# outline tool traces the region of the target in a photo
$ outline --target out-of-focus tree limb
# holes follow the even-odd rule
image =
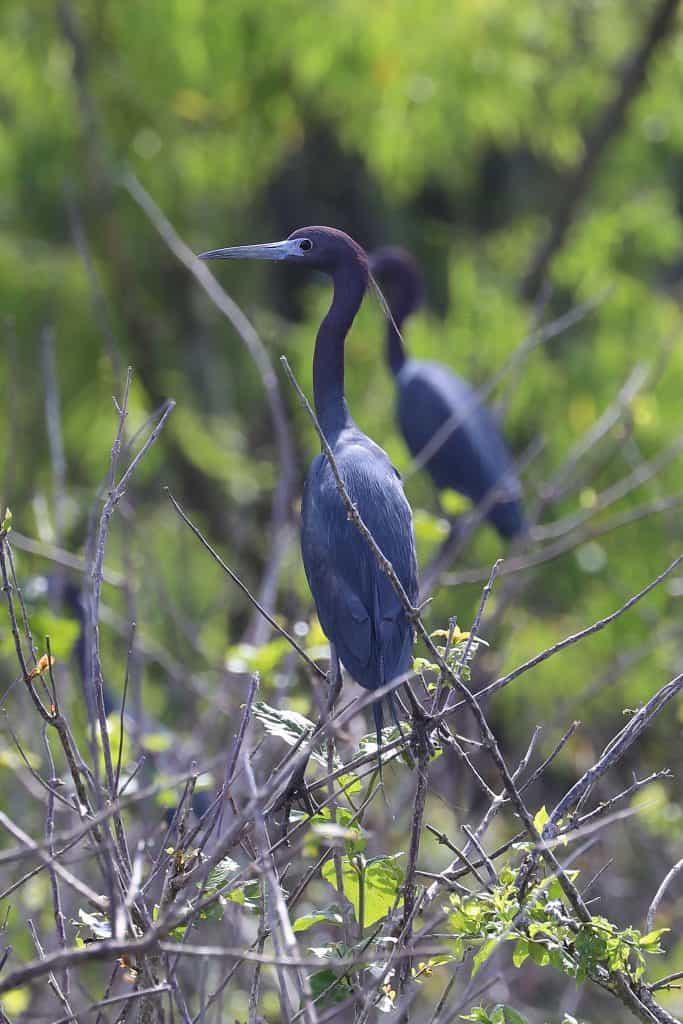
[[[609,142],[623,127],[628,109],[643,87],[651,59],[658,48],[672,32],[680,0],[661,0],[645,30],[641,43],[624,65],[615,93],[586,139],[582,157],[568,175],[560,190],[561,200],[552,218],[548,233],[534,253],[521,285],[521,295],[531,301],[537,294],[554,256],[563,244],[579,205],[589,188],[603,154]]]

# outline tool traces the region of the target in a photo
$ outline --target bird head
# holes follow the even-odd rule
[[[401,247],[387,246],[374,250],[369,258],[369,268],[372,275],[380,286],[394,316],[402,319],[418,308],[424,300],[424,282],[420,271],[412,255]]]
[[[338,229],[321,226],[313,226],[295,230],[287,239],[277,242],[229,247],[206,252],[199,255],[202,260],[227,259],[250,259],[288,262],[327,273],[332,276],[345,267],[353,267],[367,279],[368,263],[365,251],[350,236]]]

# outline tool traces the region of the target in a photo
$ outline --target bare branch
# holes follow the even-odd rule
[[[649,907],[646,917],[646,929],[648,932],[652,930],[654,925],[654,920],[667,889],[683,870],[683,857],[675,864],[667,874],[660,885]]]

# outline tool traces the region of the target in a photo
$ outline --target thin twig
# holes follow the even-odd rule
[[[172,494],[167,491],[170,500],[180,517],[196,536],[217,563],[239,588],[258,611],[281,636],[286,639],[302,660],[321,678],[326,680],[326,674],[306,653],[292,636],[282,627],[276,621],[251,593],[234,571],[225,563],[199,530],[189,518]]]
[[[648,909],[646,917],[646,932],[653,931],[654,920],[662,900],[669,886],[683,870],[683,857],[675,864],[667,874],[660,885]]]

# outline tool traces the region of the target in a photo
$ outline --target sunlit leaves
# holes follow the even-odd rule
[[[293,929],[294,933],[307,931],[318,923],[325,923],[329,925],[340,926],[343,922],[343,918],[338,906],[332,905],[327,907],[323,907],[313,912],[301,916],[295,919],[293,923]]]
[[[541,835],[545,826],[549,819],[549,815],[544,804],[535,815],[533,821],[534,826]]]
[[[232,672],[240,673],[257,672],[268,678],[271,674],[280,664],[285,656],[292,649],[290,643],[283,637],[279,636],[257,647],[251,644],[241,643],[230,648],[226,655],[226,667]]]
[[[493,953],[497,947],[499,940],[495,938],[486,941],[480,946],[473,958],[471,976],[474,977],[483,965]]]
[[[210,871],[208,875],[206,887],[207,891],[213,891],[229,884],[229,882],[239,874],[240,868],[239,864],[231,858],[226,856],[215,865]]]
[[[78,914],[79,922],[77,922],[78,934],[82,941],[86,943],[94,941],[98,941],[111,938],[111,925],[108,918],[104,914],[97,912],[87,912],[79,907]]]
[[[516,885],[517,869],[506,868],[497,887],[468,898],[455,894],[450,897],[449,922],[456,941],[455,949],[460,956],[469,949],[473,949],[472,976],[476,974],[501,942],[514,941],[512,960],[514,966],[520,969],[529,958],[540,967],[550,966],[580,981],[599,975],[600,970],[625,973],[638,982],[645,970],[645,954],[662,954],[661,937],[668,929],[660,929],[644,935],[634,928],[620,929],[605,917],[594,916],[589,923],[575,924],[568,915],[563,899],[563,891],[557,879],[546,879],[535,886],[525,905],[519,903]],[[544,807],[536,815],[537,827],[542,827],[546,812]],[[576,873],[572,871],[570,881],[574,881]]]
[[[528,1024],[527,1018],[511,1007],[502,1004],[498,1004],[489,1010],[481,1006],[475,1007],[467,1014],[461,1015],[460,1019],[464,1021],[473,1022],[473,1024]]]
[[[267,733],[282,740],[289,746],[294,746],[312,735],[314,728],[314,723],[303,715],[285,708],[275,708],[264,702],[260,701],[253,704],[253,715],[263,726]],[[314,750],[310,756],[321,765],[326,766],[326,759]]]
[[[199,912],[201,916],[222,920],[223,910],[226,900],[252,911],[259,909],[261,896],[259,883],[251,879],[242,879],[241,874],[241,867],[231,858],[226,856],[210,871],[205,885],[200,885],[202,897],[217,895],[217,899],[213,905]]]
[[[356,920],[360,920],[361,892],[363,904],[363,923],[365,927],[372,925],[389,914],[402,900],[399,896],[399,891],[403,881],[404,873],[397,859],[403,855],[399,854],[389,857],[378,857],[365,860],[361,855],[351,858],[344,856],[342,860],[343,893],[353,906]],[[336,887],[336,878],[335,865],[328,860],[323,867],[322,874],[326,881]]]

